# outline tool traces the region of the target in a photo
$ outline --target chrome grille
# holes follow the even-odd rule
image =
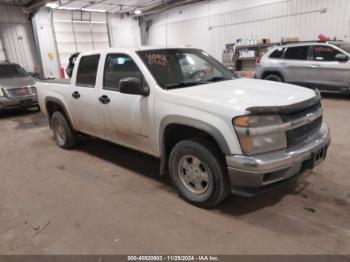
[[[312,122],[288,131],[286,132],[287,140],[287,145],[288,147],[292,147],[300,143],[305,140],[308,136],[312,136],[314,134],[318,132],[321,127],[322,121],[323,120],[322,116],[320,116]],[[321,107],[321,103],[317,103],[317,104],[302,110],[289,114],[285,114],[281,115],[282,121],[285,122],[290,122],[295,120],[306,116],[311,113],[318,111]]]

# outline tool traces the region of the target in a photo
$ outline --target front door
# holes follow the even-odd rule
[[[99,110],[104,128],[105,138],[116,143],[137,149],[152,154],[156,151],[156,133],[154,130],[154,94],[152,93],[147,97],[139,95],[134,95],[124,94],[119,92],[119,83],[122,78],[135,77],[140,78],[145,86],[147,83],[137,65],[129,55],[123,54],[107,54],[105,61],[103,79],[99,94],[100,101],[99,104]]]
[[[349,57],[347,61],[340,62],[335,59],[336,55],[343,54],[340,50],[338,50],[331,46],[323,45],[317,45],[313,47],[312,61],[309,72],[310,81],[314,82],[314,87],[318,88],[324,91],[334,91],[338,92],[345,88],[345,90],[349,87],[350,77],[350,64]]]
[[[101,130],[101,124],[98,113],[98,91],[96,87],[96,83],[97,73],[100,57],[100,55],[90,55],[81,57],[76,71],[76,75],[73,75],[73,79],[76,79],[70,88],[68,96],[70,100],[70,104],[71,112],[75,128],[80,131],[91,135],[100,136]]]

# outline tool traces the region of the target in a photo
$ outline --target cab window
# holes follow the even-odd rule
[[[79,86],[91,87],[95,87],[98,66],[100,55],[92,55],[90,56],[85,56],[80,59],[77,75],[76,80],[76,85]]]
[[[142,79],[142,75],[139,69],[135,63],[132,58],[127,55],[123,54],[110,54],[106,57],[104,73],[103,88],[108,90],[119,91],[119,84],[121,79],[131,77],[136,77]]]

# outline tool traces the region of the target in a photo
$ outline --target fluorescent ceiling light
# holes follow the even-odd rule
[[[69,7],[64,6],[60,6],[56,9],[64,10],[79,11],[94,12],[99,12],[103,13],[107,12],[106,10],[98,9],[85,8]]]
[[[83,11],[92,12],[108,12],[105,10],[101,9],[97,9],[85,8],[80,9]]]
[[[59,5],[55,2],[48,2],[50,3],[46,3],[46,7],[53,9],[57,8]]]
[[[137,15],[139,15],[143,12],[139,9],[137,9],[133,12]]]
[[[68,7],[64,6],[60,6],[56,9],[65,10],[80,10],[78,8]]]

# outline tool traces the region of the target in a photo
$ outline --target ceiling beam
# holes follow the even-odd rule
[[[163,2],[156,6],[148,8],[138,8],[142,11],[142,15],[151,15],[164,12],[168,10],[169,9],[181,6],[183,6],[200,2],[206,1],[208,0],[167,0]],[[132,17],[135,17],[138,16],[133,13],[129,13],[128,15]]]

